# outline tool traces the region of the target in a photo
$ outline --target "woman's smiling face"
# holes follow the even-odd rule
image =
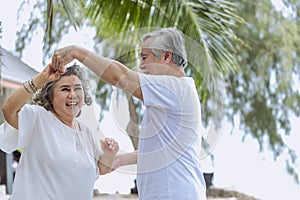
[[[83,104],[84,96],[84,92],[81,81],[78,77],[74,75],[69,75],[71,76],[65,76],[55,83],[53,91],[53,98],[52,102],[53,106],[53,110],[56,114],[59,119],[63,121],[67,121],[72,120],[78,115],[81,110]]]

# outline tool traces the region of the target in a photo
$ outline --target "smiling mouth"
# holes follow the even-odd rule
[[[68,106],[74,106],[78,105],[78,102],[70,102],[65,104]]]

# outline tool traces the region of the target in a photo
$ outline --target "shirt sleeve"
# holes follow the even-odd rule
[[[4,123],[0,125],[0,149],[5,152],[7,153],[11,153],[18,148],[18,130],[11,126],[8,122],[4,121]]]
[[[18,148],[24,148],[31,143],[30,142],[30,141],[34,131],[35,126],[33,125],[36,124],[38,113],[38,109],[43,109],[45,108],[36,105],[32,105],[26,104],[26,105],[22,107],[18,114],[19,118],[18,124],[19,126],[18,144]]]
[[[139,76],[141,88],[143,96],[144,105],[146,106],[150,106],[159,107],[168,110],[173,110],[177,108],[178,108],[178,104],[180,101],[181,95],[181,91],[180,93],[181,88],[180,84],[173,77],[167,76],[162,76],[148,75],[140,74]]]
[[[25,104],[19,112],[18,115],[19,118],[18,123],[19,128],[18,130],[13,127],[7,122],[6,121],[1,125],[0,130],[0,147],[4,152],[9,153],[10,153],[17,149],[26,147],[28,144],[32,135],[33,131],[33,125],[35,122],[36,116],[36,112],[34,112],[35,108],[35,106],[32,106]]]

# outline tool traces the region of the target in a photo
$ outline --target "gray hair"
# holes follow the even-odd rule
[[[35,95],[32,99],[34,103],[43,107],[47,110],[53,110],[53,106],[52,102],[53,100],[53,91],[55,83],[63,77],[68,76],[74,75],[78,77],[81,81],[84,93],[84,103],[88,105],[92,105],[93,100],[90,94],[89,93],[90,87],[91,89],[91,84],[86,74],[83,70],[79,65],[74,64],[70,67],[66,68],[67,69],[65,73],[60,75],[60,77],[58,80],[54,81],[48,83],[43,86],[41,90],[37,93]]]
[[[149,48],[150,48],[152,53],[158,58],[160,58],[163,52],[168,51],[172,52],[173,56],[173,63],[183,68],[187,66],[187,57],[185,48],[185,44],[182,32],[176,29],[177,28],[168,27],[170,28],[165,28],[154,31],[146,34],[142,36],[142,42],[146,41],[147,39],[151,38],[153,39],[151,44]]]

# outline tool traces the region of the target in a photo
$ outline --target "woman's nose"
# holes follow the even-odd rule
[[[76,92],[74,90],[70,90],[69,95],[69,97],[74,98],[72,97],[76,97]]]

